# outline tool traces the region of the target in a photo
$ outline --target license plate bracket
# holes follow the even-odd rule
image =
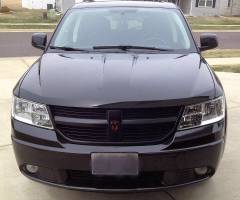
[[[91,163],[92,173],[93,175],[106,176],[137,176],[139,173],[139,158],[137,153],[92,153],[91,156]]]

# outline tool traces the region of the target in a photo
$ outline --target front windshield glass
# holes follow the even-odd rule
[[[52,40],[51,46],[60,47],[67,47],[79,49],[92,49],[97,46],[130,46],[153,47],[162,49],[181,50],[187,50],[194,49],[194,44],[191,36],[186,24],[180,11],[176,9],[153,8],[110,7],[112,8],[95,8],[73,9],[68,13],[62,22]]]

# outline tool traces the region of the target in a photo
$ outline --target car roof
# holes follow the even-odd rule
[[[148,7],[152,8],[155,7],[172,9],[176,9],[178,8],[175,4],[161,1],[162,2],[144,1],[139,0],[137,1],[127,1],[129,0],[121,1],[112,0],[114,1],[109,0],[111,1],[84,1],[80,3],[78,3],[72,8],[81,8],[98,7],[102,8],[107,7]]]

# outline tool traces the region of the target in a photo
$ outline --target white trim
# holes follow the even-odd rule
[[[191,2],[190,7],[189,15],[192,15],[193,3],[193,2],[194,1],[190,0],[190,4]]]

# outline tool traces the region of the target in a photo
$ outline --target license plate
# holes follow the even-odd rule
[[[91,161],[92,173],[93,175],[112,176],[137,176],[139,173],[139,161],[138,154],[132,153],[94,153],[92,154],[91,155]]]

